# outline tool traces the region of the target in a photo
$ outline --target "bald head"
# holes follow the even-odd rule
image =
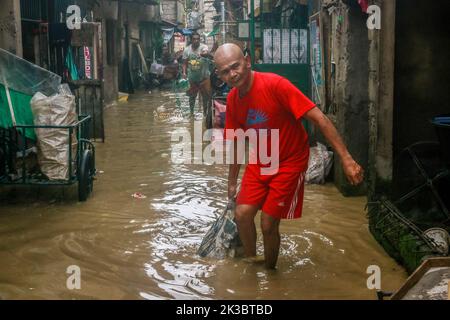
[[[226,43],[222,45],[216,50],[214,57],[214,60],[217,65],[218,62],[225,61],[237,60],[243,58],[244,58],[243,52],[242,51],[240,47],[235,44],[231,43]]]

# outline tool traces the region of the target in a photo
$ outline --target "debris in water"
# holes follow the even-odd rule
[[[135,193],[131,195],[133,196],[131,197],[139,199],[144,199],[148,197],[143,194],[138,192]]]
[[[127,102],[129,97],[129,95],[127,93],[119,92],[119,99],[118,97],[119,102]]]

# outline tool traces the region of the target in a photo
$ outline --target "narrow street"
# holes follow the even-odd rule
[[[131,95],[127,103],[120,103],[105,110],[106,143],[96,143],[96,160],[98,173],[92,196],[84,203],[77,201],[76,188],[31,189],[27,188],[0,189],[0,299],[267,299],[376,299],[376,292],[367,288],[367,266],[376,265],[381,269],[383,290],[392,291],[399,288],[407,276],[404,270],[386,253],[369,232],[365,210],[366,197],[344,198],[332,184],[306,186],[303,219],[281,222],[281,249],[277,271],[268,271],[261,265],[245,263],[241,258],[220,260],[202,259],[196,255],[196,250],[209,226],[226,205],[227,165],[198,165],[173,164],[171,160],[171,132],[177,128],[193,129],[193,120],[177,116],[155,117],[154,111],[163,109],[166,114],[178,115],[175,95],[168,91]],[[81,289],[69,290],[66,285],[69,274],[65,272],[70,265],[79,266],[81,271]],[[258,237],[258,251],[262,255],[262,240]],[[145,196],[140,199],[131,196],[137,192]]]

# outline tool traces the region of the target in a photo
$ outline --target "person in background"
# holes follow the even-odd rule
[[[208,48],[205,44],[200,44],[200,36],[198,33],[194,32],[191,39],[191,44],[186,47],[183,53],[183,58],[182,75],[184,79],[188,79],[190,84],[190,88],[187,93],[189,96],[190,111],[193,115],[197,95],[200,92],[202,99],[202,105],[203,113],[206,113],[207,104],[210,99],[211,95],[210,70],[210,65],[208,57],[209,53]]]

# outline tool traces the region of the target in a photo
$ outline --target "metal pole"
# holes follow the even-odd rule
[[[250,39],[250,46],[251,58],[252,66],[255,62],[255,25],[254,6],[254,1],[256,0],[251,0],[250,3],[251,8],[250,9],[249,33]]]
[[[5,89],[6,97],[7,95],[7,100],[10,111],[11,118],[13,126],[16,127],[16,122],[15,113],[12,105],[9,88],[8,84],[4,75],[2,77]]]
[[[221,11],[222,29],[222,43],[225,43],[226,41],[226,34],[225,17],[225,5],[223,1],[221,3]]]

